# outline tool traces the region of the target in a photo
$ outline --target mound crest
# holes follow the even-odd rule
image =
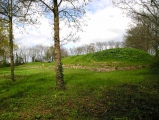
[[[94,60],[99,61],[106,61],[110,60],[115,61],[122,61],[137,62],[150,62],[152,60],[152,56],[144,51],[136,49],[128,48],[117,48],[115,49],[110,49],[99,52],[94,53],[92,56],[94,59]]]

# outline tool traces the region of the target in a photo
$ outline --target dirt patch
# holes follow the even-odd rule
[[[83,69],[99,72],[107,72],[119,70],[132,70],[144,68],[147,66],[143,66],[139,65],[137,66],[133,66],[119,67],[106,66],[102,67],[90,67],[86,66],[74,65],[63,65],[64,69],[65,68],[71,69],[69,68],[74,69]]]

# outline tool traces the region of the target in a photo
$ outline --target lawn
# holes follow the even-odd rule
[[[12,82],[10,79],[10,67],[0,68],[0,120],[48,120],[48,119],[55,120],[158,120],[159,114],[159,76],[158,61],[155,62],[149,67],[153,60],[153,57],[145,52],[140,50],[123,48],[119,49],[112,49],[90,54],[84,55],[72,56],[62,59],[64,66],[64,79],[66,87],[65,91],[59,91],[55,89],[55,63],[30,63],[18,66],[15,67],[15,76],[16,82]]]
[[[145,68],[133,70],[120,70],[108,72],[98,72],[86,69],[82,69],[64,68],[64,76],[66,87],[66,91],[57,91],[55,88],[55,80],[54,63],[30,63],[15,67],[15,74],[16,82],[10,81],[10,68],[0,68],[0,120],[31,120],[36,119],[45,120],[49,119],[58,120],[153,120],[157,120],[159,117],[159,88],[159,78],[158,74],[152,74],[147,67]]]

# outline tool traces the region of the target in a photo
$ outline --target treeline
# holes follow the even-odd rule
[[[23,46],[14,45],[14,64],[17,65],[29,62],[50,62],[54,61],[54,50],[55,50],[53,46],[37,45],[30,47],[29,47],[22,45]],[[124,44],[121,42],[110,41],[106,41],[104,42],[99,42],[82,45],[77,47],[72,47],[74,48],[67,49],[63,47],[61,47],[61,55],[62,57],[66,57],[72,55],[79,55],[86,54],[90,53],[104,50],[112,48],[119,48],[124,47]],[[4,41],[0,43],[0,48],[1,52],[0,57],[0,62],[1,66],[5,66],[9,64],[9,58],[10,60],[9,53],[9,46],[7,41]]]
[[[124,37],[125,48],[126,47],[128,47],[140,49],[145,51],[151,54],[153,54],[158,57],[159,55],[159,25],[158,27],[149,21],[143,18],[138,16],[138,18],[134,19],[134,21],[135,25],[134,23],[127,31],[127,33]]]
[[[122,48],[124,47],[124,43],[122,42],[118,42],[111,40],[113,41],[109,41],[99,42],[87,44],[76,47],[70,48],[69,51],[69,55],[79,55],[86,54],[90,53],[104,50],[114,48]]]
[[[139,0],[135,0],[131,2],[120,0],[115,4],[120,8],[122,8],[122,9],[128,16],[132,18],[133,23],[132,23],[127,31],[127,33],[124,38],[124,42],[126,47],[141,49],[149,53],[153,54],[157,57],[159,57],[159,4],[158,0],[150,0],[152,1],[146,0],[147,1]]]
[[[14,64],[17,65],[18,65],[30,62],[53,62],[54,60],[54,50],[55,50],[53,46],[37,45],[30,47],[29,47],[22,45],[23,46],[14,45]],[[61,54],[62,58],[65,57],[75,55],[81,55],[96,52],[106,50],[106,49],[121,48],[129,47],[136,48],[135,46],[131,46],[128,44],[128,40],[125,40],[125,42],[121,42],[115,41],[111,40],[113,41],[106,41],[93,43],[81,45],[81,46],[74,47],[67,49],[63,47],[61,47]],[[5,66],[9,65],[9,48],[8,42],[4,40],[3,42],[0,42],[0,66]],[[142,48],[137,48],[140,49]],[[7,45],[8,47],[6,47]]]
[[[29,62],[50,62],[54,61],[54,50],[55,50],[53,46],[35,45],[37,46],[28,47],[24,46],[19,46],[18,49],[14,50],[14,54],[15,58],[14,56],[15,60],[14,58],[15,64],[18,64],[16,65]],[[66,49],[65,48],[61,48],[61,56],[64,57],[68,56],[68,53]]]

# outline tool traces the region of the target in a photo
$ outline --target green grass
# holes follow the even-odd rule
[[[63,59],[64,66],[64,77],[65,81],[66,89],[65,91],[57,91],[55,88],[55,63],[30,63],[18,66],[15,67],[15,76],[16,82],[10,81],[10,68],[6,67],[4,68],[0,68],[0,120],[34,120],[32,119],[46,120],[50,119],[57,120],[129,120],[141,120],[158,119],[159,107],[159,75],[155,71],[159,68],[155,66],[158,65],[158,61],[153,63],[151,66],[152,72],[147,67],[145,68],[133,70],[119,70],[108,72],[101,72],[90,69],[75,69],[70,66],[82,66],[102,68],[109,69],[115,66],[129,66],[148,65],[153,61],[152,56],[142,51],[134,49],[112,49],[95,53],[85,55],[75,56],[68,57]]]
[[[67,57],[63,59],[63,63],[66,64],[90,65],[94,66],[94,65],[98,66],[100,62],[101,64],[105,63],[107,65],[115,65],[119,66],[132,65],[142,65],[149,64],[153,61],[152,60],[153,57],[149,54],[141,50],[128,48],[118,48],[114,49],[110,49],[99,52],[92,53],[84,55],[79,55],[75,56]]]
[[[119,48],[115,49],[111,49],[95,53],[93,56],[95,60],[99,61],[103,61],[101,62],[108,60],[113,61],[128,62],[134,62],[139,63],[143,62],[144,63],[151,62],[152,60],[152,56],[147,53],[144,51],[138,49],[126,48]]]
[[[55,63],[30,63],[15,67],[15,74],[16,82],[10,81],[10,68],[0,68],[0,120],[16,120],[20,119],[25,120],[39,119],[44,120],[48,119],[63,120],[100,120],[135,119],[141,119],[145,120],[152,119],[158,119],[159,117],[158,113],[159,111],[158,107],[159,103],[159,89],[158,91],[159,83],[159,76],[156,74],[151,74],[147,68],[143,69],[123,71],[101,72],[97,72],[88,70],[72,69],[64,69],[66,89],[65,91],[57,91],[55,88],[55,74],[53,64]]]

